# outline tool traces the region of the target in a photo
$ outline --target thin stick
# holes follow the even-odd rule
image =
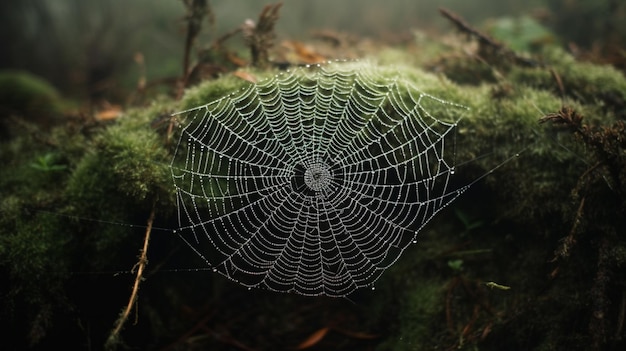
[[[109,350],[114,349],[119,342],[118,336],[121,330],[128,318],[133,307],[136,303],[138,295],[139,285],[143,278],[143,274],[148,262],[147,257],[147,253],[150,236],[155,215],[155,204],[153,204],[152,209],[147,224],[143,246],[138,262],[133,268],[133,272],[137,268],[137,272],[132,291],[127,305],[124,311],[117,321],[115,327],[109,336],[106,343],[105,348]]]
[[[466,22],[463,18],[456,14],[444,8],[439,8],[440,14],[452,22],[456,26],[459,31],[464,32],[473,37],[477,39],[480,43],[494,48],[497,50],[506,50],[505,46],[497,41],[493,38],[475,28]]]
[[[458,30],[469,35],[469,36],[477,39],[481,45],[493,48],[495,52],[510,58],[517,64],[524,66],[531,66],[529,67],[541,66],[540,63],[528,58],[520,56],[504,44],[475,28],[469,24],[460,16],[444,8],[438,8],[441,15],[452,22],[456,26]]]

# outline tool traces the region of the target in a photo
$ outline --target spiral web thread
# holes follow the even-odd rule
[[[287,72],[213,102],[173,115],[180,123],[181,135],[170,167],[177,194],[180,228],[176,231],[199,256],[215,271],[250,288],[259,287],[281,292],[342,297],[361,287],[370,287],[410,244],[416,243],[417,233],[433,216],[463,192],[465,188],[448,190],[449,180],[454,171],[455,128],[458,118],[447,121],[435,118],[426,109],[441,111],[450,116],[461,111],[463,107],[423,93],[397,79],[388,79],[367,70],[342,69],[340,63],[328,66]]]

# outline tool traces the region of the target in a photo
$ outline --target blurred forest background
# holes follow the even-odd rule
[[[136,62],[137,54],[141,54],[145,62],[145,76],[151,81],[180,75],[184,43],[186,8],[181,0],[97,0],[93,1],[71,0],[5,0],[0,3],[0,68],[24,69],[43,77],[66,94],[77,97],[102,98],[123,101],[126,94],[135,87],[141,73]],[[534,16],[557,33],[564,43],[572,42],[587,49],[600,44],[597,39],[623,41],[626,28],[623,11],[616,0],[594,1],[552,0],[508,0],[504,1],[486,0],[467,1],[457,0],[424,1],[404,0],[347,0],[343,1],[325,0],[307,1],[289,0],[284,2],[276,28],[278,40],[307,40],[317,31],[326,29],[396,43],[411,40],[411,31],[416,30],[435,32],[450,30],[448,24],[437,13],[438,6],[452,9],[471,23],[484,24],[488,19],[523,14]],[[269,1],[211,1],[214,20],[212,28],[205,27],[196,42],[197,47],[206,47],[218,37],[242,25],[246,19],[256,19],[259,12]],[[240,38],[235,38],[227,44],[234,46],[242,45]]]

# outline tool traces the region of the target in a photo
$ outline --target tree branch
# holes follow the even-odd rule
[[[136,268],[136,276],[128,304],[123,312],[116,322],[115,326],[108,338],[104,347],[108,350],[114,350],[120,343],[119,334],[127,320],[134,305],[135,307],[138,296],[139,285],[143,278],[143,274],[148,262],[147,257],[147,253],[150,236],[155,214],[155,203],[154,202],[152,208],[147,224],[143,246],[139,259],[133,270],[133,272]]]

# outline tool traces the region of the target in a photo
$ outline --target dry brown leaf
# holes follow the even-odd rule
[[[235,54],[233,53],[227,52],[226,55],[226,59],[230,62],[239,67],[242,67],[247,65],[248,63],[247,61],[241,58]]]
[[[238,70],[233,72],[233,75],[239,78],[249,82],[252,83],[257,83],[258,80],[257,79],[254,75],[248,72],[242,70]]]
[[[328,327],[324,327],[315,332],[309,336],[306,340],[299,344],[296,348],[296,350],[302,350],[313,346],[322,340],[327,333],[328,333],[330,329]]]
[[[95,116],[95,119],[99,121],[104,121],[113,120],[118,118],[122,115],[123,111],[121,106],[115,105],[109,105],[104,109],[102,110],[97,112]]]
[[[309,46],[302,43],[298,41],[293,40],[283,41],[282,45],[292,51],[300,62],[310,64],[322,63],[327,61],[325,57],[321,55],[316,52]]]

